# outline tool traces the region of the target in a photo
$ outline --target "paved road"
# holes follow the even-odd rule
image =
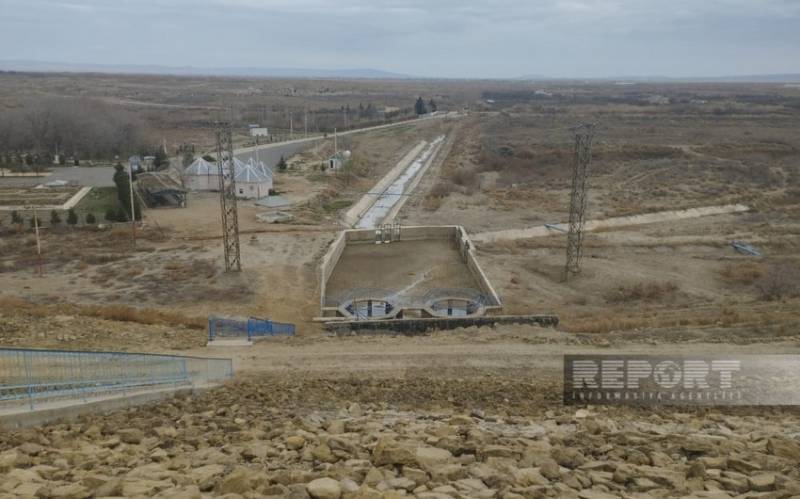
[[[258,149],[258,159],[264,162],[268,167],[273,168],[278,162],[281,156],[287,158],[309,147],[320,140],[326,140],[322,137],[318,136],[277,143],[261,145],[262,146],[242,148],[235,150],[235,156],[243,161],[247,161],[251,158],[255,159],[256,155],[256,149]],[[444,113],[424,118],[420,118],[382,125],[339,132],[337,136],[344,136],[410,124],[414,124],[433,119],[440,119],[448,117],[453,118],[461,116],[458,112],[451,112],[449,113]],[[332,138],[332,134],[328,134],[328,138]]]
[[[246,162],[251,158],[261,160],[268,168],[274,168],[277,164],[282,156],[288,159],[292,155],[296,154],[309,147],[317,141],[322,139],[314,138],[316,139],[303,139],[299,141],[295,141],[259,146],[257,153],[255,148],[249,148],[244,152],[236,152],[235,156],[239,159]]]

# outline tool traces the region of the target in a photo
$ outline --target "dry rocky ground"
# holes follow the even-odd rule
[[[34,429],[3,433],[0,437],[0,489],[5,497],[189,497],[396,498],[494,498],[571,497],[588,499],[620,497],[797,497],[800,493],[800,423],[796,411],[769,409],[654,410],[631,408],[584,408],[560,406],[559,382],[545,376],[532,383],[504,373],[475,371],[460,378],[442,370],[395,378],[345,376],[268,378],[247,377],[195,397],[178,398],[168,403]]]

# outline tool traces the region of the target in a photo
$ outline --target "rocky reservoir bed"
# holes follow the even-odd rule
[[[394,379],[360,378],[245,379],[194,398],[179,398],[168,403],[2,435],[0,439],[0,491],[10,497],[196,497],[389,498],[486,498],[571,497],[587,499],[621,497],[788,497],[800,495],[800,420],[795,411],[770,409],[704,410],[648,410],[632,408],[585,408],[560,406],[556,378],[535,384],[521,382],[503,374],[485,373],[476,377],[453,378],[403,377]]]

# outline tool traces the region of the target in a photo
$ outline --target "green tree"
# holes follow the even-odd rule
[[[115,220],[118,222],[126,222],[129,220],[127,211],[120,207],[117,211],[115,216]]]
[[[50,214],[50,222],[53,226],[57,225],[61,223],[61,218],[59,214],[56,210],[52,210]]]
[[[117,221],[126,221],[130,219],[131,214],[130,212],[131,200],[130,196],[131,192],[128,174],[120,163],[115,164],[115,172],[113,176],[113,180],[117,189],[117,197],[122,208],[127,214],[124,220],[119,220],[119,217],[116,217]],[[139,205],[138,199],[134,197],[134,205],[135,217],[137,220],[141,220],[141,209]]]
[[[112,208],[108,208],[105,213],[104,219],[109,222],[117,221],[116,220],[116,214],[114,209]]]
[[[425,102],[422,98],[423,97],[418,97],[418,98],[415,104],[415,111],[417,115],[420,115],[427,114],[427,110]]]
[[[35,228],[37,224],[36,217],[32,216],[29,220],[30,229],[31,228]],[[41,221],[38,222],[41,223]]]
[[[283,156],[281,156],[279,161],[277,164],[278,170],[283,172],[287,170],[288,166],[287,162]]]
[[[67,218],[66,220],[69,225],[73,226],[77,225],[78,221],[78,217],[76,213],[72,207],[68,211]]]
[[[437,106],[434,100],[431,98],[428,104],[428,107],[432,113],[437,111]]]
[[[96,219],[95,215],[91,213],[87,213],[85,217],[85,223],[88,225],[92,225],[96,224]]]
[[[22,216],[15,210],[11,212],[11,216],[12,224],[17,225],[22,225],[24,221]]]

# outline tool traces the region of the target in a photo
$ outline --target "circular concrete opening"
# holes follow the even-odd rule
[[[391,315],[394,309],[393,305],[387,301],[378,299],[364,299],[360,300],[352,300],[345,308],[346,311],[355,317],[360,319],[369,318],[382,318]]]
[[[435,316],[450,317],[466,317],[480,312],[482,307],[480,303],[474,300],[458,298],[447,298],[435,301],[430,304],[430,309]]]

